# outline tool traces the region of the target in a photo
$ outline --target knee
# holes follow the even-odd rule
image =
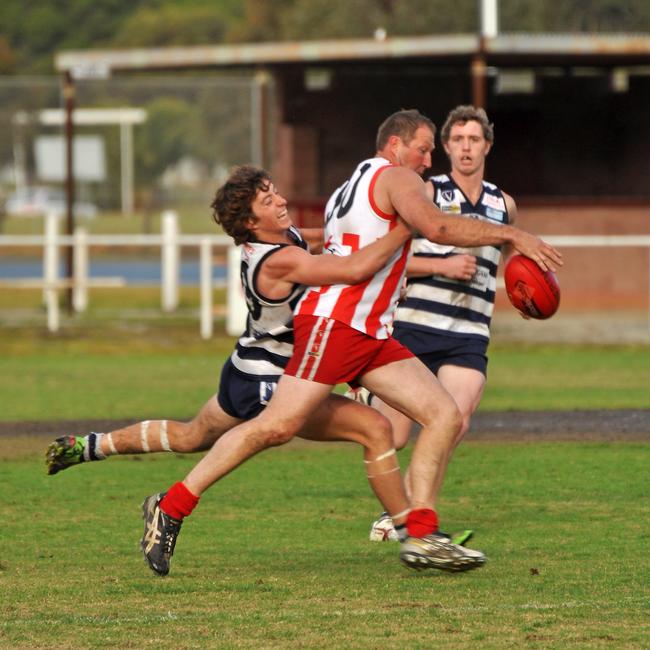
[[[207,450],[211,447],[217,436],[210,436],[196,420],[179,425],[170,430],[170,435],[169,440],[172,451],[179,453],[190,453]]]
[[[174,442],[172,450],[177,453],[191,453],[200,450],[198,446],[194,440],[188,435],[184,435],[176,438]]]
[[[261,428],[257,436],[264,447],[281,446],[291,441],[295,436],[299,428],[299,424],[289,421],[270,424]]]
[[[363,431],[360,431],[361,441],[364,446],[369,449],[375,449],[384,450],[394,446],[393,435],[393,430],[390,421],[386,417],[373,410],[372,421],[367,421]]]
[[[431,404],[427,410],[428,420],[426,426],[445,431],[453,438],[459,435],[464,424],[464,419],[454,399],[449,394],[445,398],[437,400],[435,404]]]
[[[393,432],[393,438],[394,446],[397,451],[402,450],[406,446],[410,439],[410,426],[408,431],[397,431],[397,430]]]
[[[470,413],[461,413],[461,424],[455,439],[455,446],[459,444],[465,435],[468,431],[470,427],[471,417]]]
[[[463,426],[464,420],[463,416],[461,412],[453,399],[449,398],[449,404],[446,404],[444,417],[448,423],[449,429],[454,432],[455,436],[461,435],[461,431]]]

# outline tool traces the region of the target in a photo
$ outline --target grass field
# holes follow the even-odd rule
[[[0,339],[0,421],[95,418],[190,417],[216,389],[221,364],[232,350],[234,340],[218,333],[209,342],[198,338],[198,322],[189,315],[168,320],[160,316],[131,320],[111,319],[112,307],[106,307],[107,315],[92,313],[52,336],[36,325],[25,324],[2,328]],[[650,408],[650,349],[646,346],[625,346],[497,344],[491,347],[488,385],[480,409],[497,410],[628,408]]]
[[[18,440],[0,439],[3,541],[0,565],[1,603],[0,648],[388,648],[641,648],[650,646],[647,546],[647,444],[464,444],[451,465],[441,504],[442,520],[450,530],[472,525],[478,530],[473,545],[488,553],[486,567],[468,574],[415,573],[397,563],[397,545],[366,542],[369,524],[379,509],[364,481],[360,451],[353,446],[295,444],[259,455],[208,493],[181,532],[169,577],[153,576],[139,554],[141,498],[182,477],[196,459],[191,456],[124,457],[74,468],[47,478],[41,456],[45,440],[27,436]]]
[[[174,455],[120,457],[75,468],[53,477],[45,476],[43,453],[49,437],[0,435],[0,511],[3,545],[0,554],[0,648],[454,648],[650,648],[650,565],[647,561],[648,477],[649,443],[463,443],[451,464],[439,506],[444,529],[476,528],[475,546],[488,554],[488,565],[468,574],[415,573],[399,565],[396,545],[368,543],[366,533],[379,508],[364,480],[360,450],[352,446],[297,443],[260,454],[208,492],[181,532],[170,576],[162,580],[149,571],[139,553],[141,499],[183,477],[198,457]],[[115,307],[105,303],[106,314],[91,312],[53,337],[34,324],[4,326],[0,335],[0,421],[100,418],[189,417],[215,389],[220,367],[234,341],[224,336],[201,342],[194,318],[153,316],[136,322],[105,318]],[[539,409],[650,408],[648,348],[635,346],[495,345],[491,352],[490,381],[481,409]],[[400,452],[404,468],[410,451]]]

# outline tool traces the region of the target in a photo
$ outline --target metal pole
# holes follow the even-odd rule
[[[268,74],[264,71],[258,71],[253,78],[251,86],[251,160],[253,164],[262,167],[266,167],[268,156],[268,133],[267,124],[268,100],[267,96],[268,92],[269,79]]]
[[[74,128],[73,117],[75,101],[75,87],[71,73],[67,71],[64,78],[63,94],[65,106],[65,125],[66,159],[66,234],[72,236],[74,229],[74,208],[75,192],[74,163],[73,156]],[[66,277],[71,282],[66,292],[66,306],[68,314],[73,312],[73,293],[72,282],[74,270],[73,248],[67,245],[66,252]]]
[[[487,69],[484,55],[481,51],[473,57],[471,65],[472,89],[472,102],[474,106],[484,108],[486,107],[486,102],[487,88],[486,77]]]
[[[497,0],[480,0],[481,33],[481,36],[485,38],[493,38],[497,36],[498,32],[498,4]]]

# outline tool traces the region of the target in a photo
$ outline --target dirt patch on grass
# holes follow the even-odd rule
[[[466,439],[481,441],[560,441],[599,441],[650,441],[650,410],[631,410],[538,411],[479,412],[473,417],[471,429]],[[56,437],[68,433],[85,434],[91,431],[106,432],[134,423],[138,419],[124,420],[94,419],[50,422],[37,421],[9,422],[0,422],[0,435],[32,435]]]

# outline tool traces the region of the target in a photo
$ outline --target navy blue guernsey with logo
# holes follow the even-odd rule
[[[408,279],[406,299],[398,306],[395,317],[395,330],[414,330],[444,336],[469,338],[489,342],[489,328],[494,306],[497,269],[501,253],[500,247],[489,245],[477,247],[463,248],[433,243],[422,237],[415,237],[412,247],[413,254],[418,257],[443,258],[462,253],[473,255],[477,260],[477,271],[470,281],[455,280],[438,275]],[[482,194],[475,205],[471,203],[449,175],[434,176],[430,180],[434,189],[434,202],[443,212],[481,220],[496,224],[508,224],[507,209],[503,193],[494,185],[483,180]]]

